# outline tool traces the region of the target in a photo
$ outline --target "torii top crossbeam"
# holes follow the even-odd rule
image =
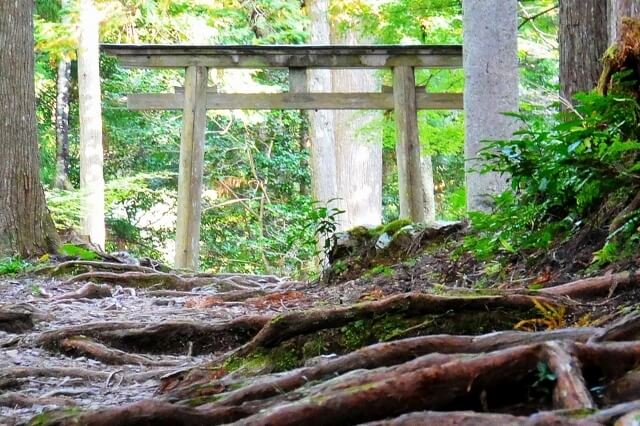
[[[128,67],[160,67],[164,68],[196,66],[203,66],[211,68],[391,68],[397,66],[407,66],[421,68],[462,68],[462,45],[380,45],[358,46],[325,45],[321,46],[305,45],[289,45],[285,46],[271,45],[258,46],[238,45],[214,46],[190,45],[147,45],[101,44],[102,51],[119,58],[121,65]]]

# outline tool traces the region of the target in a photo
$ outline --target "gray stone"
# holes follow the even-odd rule
[[[389,247],[389,246],[392,241],[392,236],[387,233],[382,233],[379,237],[376,242],[375,246],[377,251],[382,251]]]

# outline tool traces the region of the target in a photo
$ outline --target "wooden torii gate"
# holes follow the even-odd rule
[[[272,109],[315,110],[322,109],[377,110],[395,110],[398,169],[406,171],[399,176],[401,215],[417,222],[424,222],[424,198],[421,173],[417,115],[418,109],[463,109],[462,93],[427,93],[424,87],[415,87],[415,68],[462,68],[462,47],[458,45],[374,46],[211,46],[102,44],[102,51],[119,59],[121,65],[133,68],[186,68],[184,88],[173,93],[157,94],[128,94],[128,108],[136,110],[163,109],[183,109],[183,124],[180,152],[175,264],[176,268],[198,269],[206,114],[207,109]],[[306,70],[313,68],[341,68],[370,69],[391,68],[393,73],[393,88],[377,93],[312,93],[307,91]],[[260,94],[218,93],[207,86],[209,68],[289,68],[289,93]]]

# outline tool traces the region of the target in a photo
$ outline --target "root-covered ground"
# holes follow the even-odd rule
[[[462,231],[458,226],[414,234],[387,254],[376,256],[352,250],[334,262],[328,281],[309,283],[264,276],[221,274],[185,275],[116,262],[68,261],[27,275],[0,280],[0,424],[95,425],[356,425],[507,425],[533,424],[562,425],[632,424],[640,403],[640,315],[636,311],[640,273],[630,268],[595,273],[590,278],[583,272],[542,267],[527,269],[521,264],[495,270],[452,252],[450,245]]]

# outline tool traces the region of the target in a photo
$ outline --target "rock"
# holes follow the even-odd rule
[[[377,251],[382,251],[389,247],[389,246],[392,241],[392,236],[387,233],[382,233],[378,238],[375,245]]]

